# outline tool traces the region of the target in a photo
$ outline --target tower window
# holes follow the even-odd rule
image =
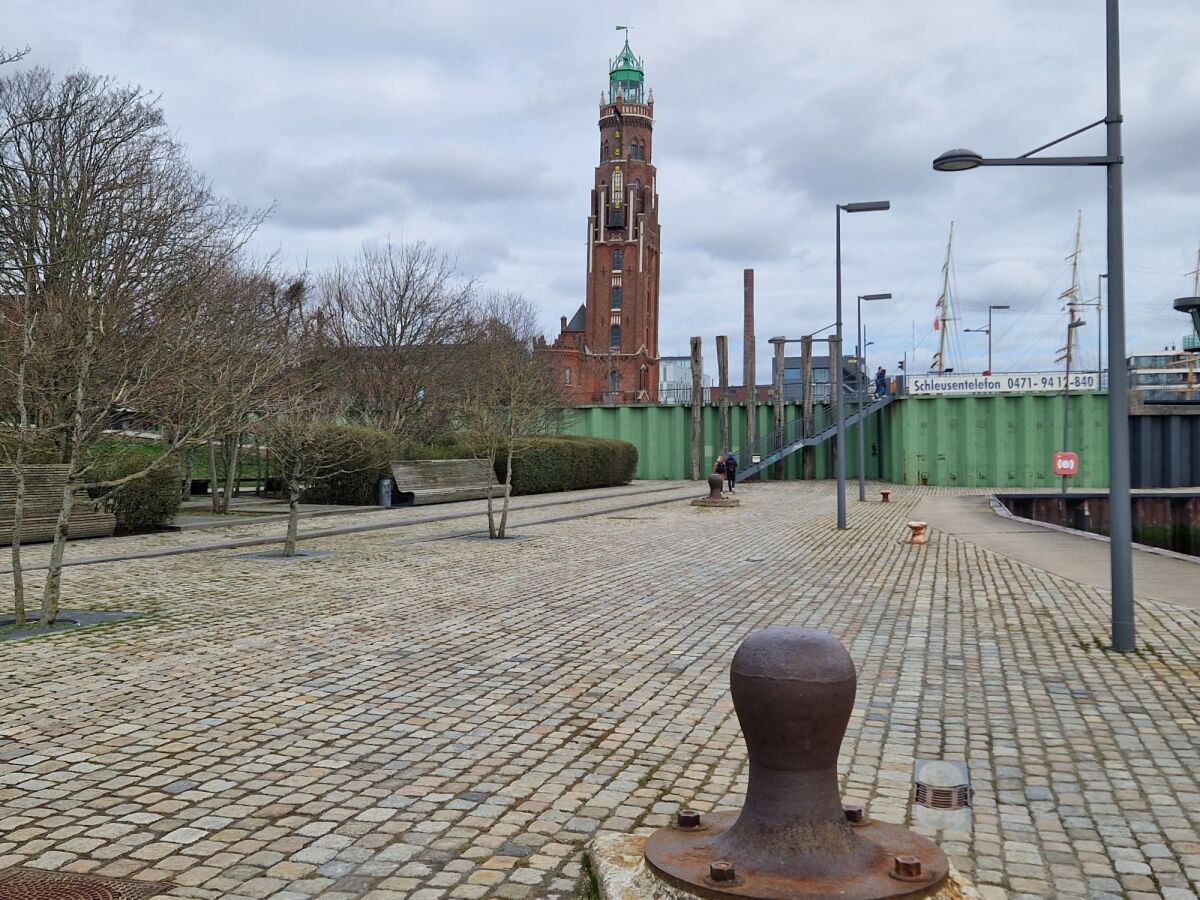
[[[611,309],[618,310],[622,308],[622,289],[620,285],[611,287]]]
[[[572,369],[568,367],[564,369],[564,384],[569,385],[572,383]]]
[[[636,160],[640,159],[640,149],[638,143],[635,141],[631,143],[630,150],[630,160]]]
[[[604,161],[608,160],[610,157],[610,147],[609,142],[605,141],[602,146],[601,155],[601,160]]]
[[[608,378],[609,384],[609,392],[614,394],[620,392],[620,373],[616,371],[611,371]]]
[[[621,341],[621,329],[619,325],[612,325],[610,329],[610,349],[619,350]]]
[[[612,271],[617,272],[622,271],[623,257],[623,251],[620,249],[614,249],[612,253]]]

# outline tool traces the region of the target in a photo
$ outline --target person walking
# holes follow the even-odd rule
[[[734,454],[731,452],[725,457],[725,472],[729,493],[735,493],[736,474],[738,462]]]
[[[886,372],[884,368],[880,367],[875,376],[875,394],[876,398],[880,398],[886,395],[887,391],[887,383]]]

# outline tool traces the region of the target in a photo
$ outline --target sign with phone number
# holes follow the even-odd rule
[[[911,395],[1063,392],[1066,379],[1062,372],[1042,372],[981,375],[968,374],[960,375],[946,375],[910,376],[907,380],[907,392]],[[1071,391],[1100,391],[1100,378],[1098,372],[1072,372],[1069,384]]]

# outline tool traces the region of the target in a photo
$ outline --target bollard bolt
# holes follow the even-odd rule
[[[859,804],[844,804],[843,809],[846,819],[851,824],[860,824],[864,822],[865,818],[865,814],[863,806]]]
[[[700,812],[690,809],[682,809],[677,812],[676,824],[681,828],[698,828],[701,823],[701,816]]]
[[[894,857],[894,868],[895,874],[903,878],[919,878],[922,873],[922,866],[919,858],[911,855],[902,855]]]
[[[736,872],[734,864],[730,862],[721,860],[710,863],[710,877],[713,882],[730,882],[735,880],[736,876]]]

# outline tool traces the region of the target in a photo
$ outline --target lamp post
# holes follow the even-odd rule
[[[1069,411],[1070,381],[1072,354],[1071,349],[1073,337],[1071,331],[1086,324],[1084,320],[1075,320],[1068,323],[1067,338],[1067,344],[1065,355],[1064,404],[1064,416],[1062,452],[1069,452]],[[1068,476],[1062,475],[1062,493],[1067,494]]]
[[[858,343],[856,355],[856,367],[858,374],[856,381],[858,392],[857,402],[858,416],[857,430],[858,436],[858,498],[860,502],[865,501],[865,424],[862,412],[865,389],[864,384],[863,358],[866,346],[862,326],[862,303],[874,301],[892,299],[892,293],[878,293],[857,296],[857,323]]]
[[[836,231],[836,334],[830,344],[830,370],[832,381],[832,399],[836,424],[835,439],[835,465],[837,484],[837,529],[843,530],[847,529],[845,486],[845,447],[844,434],[845,428],[842,391],[843,374],[842,361],[843,332],[842,307],[841,231],[840,218],[842,212],[852,213],[890,210],[890,200],[837,204],[835,213]]]
[[[1002,309],[1006,310],[1011,308],[1009,305],[989,305],[988,310],[988,324],[986,328],[964,329],[964,333],[986,333],[988,337],[988,361],[987,370],[990,375],[993,368],[992,361],[992,314],[993,310]]]
[[[1125,354],[1125,325],[1122,150],[1120,68],[1119,0],[1106,0],[1106,49],[1107,105],[1105,117],[1015,158],[986,158],[965,148],[946,151],[932,163],[937,171],[959,171],[984,166],[1104,166],[1107,171],[1107,252],[1109,291],[1108,325],[1109,373],[1108,408],[1109,412],[1110,554],[1112,609],[1112,650],[1125,652],[1136,649],[1133,596],[1131,511],[1130,506],[1130,458],[1128,408],[1128,372]],[[1106,153],[1101,156],[1040,157],[1035,154],[1100,125],[1106,126]]]

